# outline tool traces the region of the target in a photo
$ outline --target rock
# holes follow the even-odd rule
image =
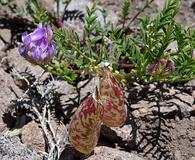
[[[174,154],[175,160],[181,160],[182,158],[181,152],[178,150],[176,150]]]
[[[42,155],[35,150],[29,149],[24,145],[20,142],[18,138],[10,138],[1,134],[0,135],[0,159],[3,160],[36,160],[41,160],[43,159],[43,155]]]
[[[195,157],[192,157],[188,160],[195,160]]]
[[[83,34],[84,24],[83,22],[85,17],[87,13],[86,11],[86,7],[92,8],[91,7],[93,6],[93,2],[90,0],[81,1],[79,0],[75,0],[70,2],[66,10],[68,15],[66,20],[64,22],[65,27],[69,27],[74,31],[76,31],[82,38]],[[108,14],[107,21],[110,21],[114,23],[115,25],[118,21],[118,17],[116,13],[112,10],[108,10]],[[97,5],[97,9],[98,8],[94,15],[98,18],[96,19],[99,20],[101,24],[104,24],[104,20],[101,11],[100,13],[100,9],[104,9],[101,6]],[[63,13],[64,11],[64,5],[66,4],[60,3],[60,12]],[[56,8],[55,6],[54,9],[56,12]],[[56,6],[56,2],[55,5]]]
[[[191,112],[192,110],[192,106],[194,102],[194,98],[191,96],[185,93],[180,93],[182,94],[176,94],[174,99],[174,96],[173,99],[168,100],[167,103],[167,104],[171,103],[175,105],[180,108],[181,112],[183,112],[185,115],[185,112]]]
[[[5,49],[5,44],[4,43],[0,38],[0,49],[1,51]]]
[[[102,146],[98,146],[100,147],[95,147],[94,152],[95,153],[91,156],[85,159],[88,160],[144,160],[144,159],[136,155],[137,154],[130,153],[116,149]]]
[[[192,92],[192,96],[195,100],[195,91]]]
[[[0,130],[1,132],[7,128],[7,126],[13,126],[14,122],[15,123],[11,115],[7,112],[9,108],[11,100],[13,100],[17,98],[16,95],[17,93],[17,96],[22,96],[23,92],[15,85],[13,80],[11,76],[5,72],[1,67],[0,69]]]
[[[191,80],[189,81],[184,85],[187,86],[195,87],[195,80]]]
[[[132,127],[129,123],[129,125],[125,125],[121,127],[108,127],[104,125],[102,125],[101,130],[101,136],[108,141],[112,142],[113,143],[118,143],[119,146],[123,147],[127,146],[127,145],[130,141],[132,138]]]
[[[22,128],[21,137],[21,139],[22,143],[26,145],[28,147],[32,149],[41,150],[41,151],[45,151],[45,144],[44,135],[42,130],[35,121],[32,121],[28,123]]]
[[[6,53],[0,50],[0,63],[2,60],[6,55]]]
[[[195,141],[195,130],[191,129],[193,130],[189,129],[188,129],[187,133],[189,137],[189,139],[191,142],[195,142],[194,139]],[[194,123],[191,117],[190,119],[192,122],[193,123]]]
[[[166,49],[167,50],[171,50],[171,52],[177,52],[178,48],[177,41],[174,41],[168,45]]]
[[[33,120],[25,125],[22,129],[21,134],[21,139],[22,143],[26,145],[28,147],[32,149],[35,149],[39,151],[45,151],[47,147],[45,141],[44,134],[42,129],[39,125],[38,123],[37,123]],[[57,140],[60,140],[57,142],[60,142],[60,147],[64,148],[67,138],[67,133],[62,125],[58,124],[53,118],[50,123],[53,129],[53,131]]]
[[[54,81],[54,84],[59,87],[56,90],[56,91],[59,95],[59,101],[60,101],[58,105],[59,112],[63,114],[64,114],[64,117],[65,115],[67,121],[69,121],[69,120],[72,115],[76,110],[79,105],[78,102],[79,96],[76,90],[76,87],[73,86],[69,84],[65,81]]]
[[[61,148],[65,148],[65,146],[68,142],[67,143],[68,135],[67,128],[64,127],[68,127],[63,125],[65,124],[57,123],[58,122],[53,119],[51,121],[51,124],[53,128],[53,130],[57,140],[59,140]]]
[[[26,3],[29,1],[25,0],[13,0],[13,2],[12,3],[16,5],[22,7],[20,8],[24,8]]]
[[[158,100],[152,101],[149,99],[155,97],[155,93],[153,93],[143,100],[141,100],[136,103],[131,105],[131,107],[134,111],[132,112],[134,116],[138,117],[142,117],[152,112],[154,113],[152,114],[158,114],[158,112],[159,112],[166,116],[170,115],[181,114],[180,116],[189,116],[190,113],[194,111],[193,105],[194,101],[194,98],[190,95],[186,93],[177,93],[177,89],[175,92],[169,89],[168,92],[163,92],[164,98],[162,101],[158,102],[156,101]]]
[[[87,98],[85,97],[91,94],[95,91],[95,87],[97,86],[98,82],[96,78],[91,78],[93,79],[89,80],[80,81],[77,86],[79,93],[81,97],[80,99],[82,100],[83,98]]]
[[[7,29],[0,29],[0,36],[6,43],[10,43],[11,41],[11,30]]]
[[[46,11],[51,12],[52,12],[54,1],[55,0],[38,0],[38,2]]]
[[[130,105],[132,106],[130,107],[134,109],[134,111],[132,112],[135,117],[140,117],[144,116],[148,113],[152,112],[152,110],[156,109],[152,106],[156,106],[156,102],[151,102],[144,100],[140,100],[138,103]]]
[[[194,141],[192,142],[191,143],[192,147],[195,147],[195,141]]]

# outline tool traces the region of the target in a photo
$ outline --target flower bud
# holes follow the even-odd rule
[[[149,65],[148,68],[148,72],[151,74],[159,74],[162,70],[163,68],[166,64],[166,60],[164,58],[160,58],[154,63]]]

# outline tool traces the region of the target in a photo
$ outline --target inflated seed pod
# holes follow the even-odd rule
[[[127,114],[127,110],[125,104],[125,100],[123,92],[119,84],[119,83],[115,77],[111,75],[112,74],[108,71],[105,71],[104,74],[103,78],[100,80],[99,89],[99,105],[100,103],[103,109],[103,113],[101,116],[101,121],[106,125],[110,127],[119,127],[123,125],[126,119]]]
[[[91,96],[89,96],[79,107],[73,116],[70,123],[69,128],[69,138],[75,149],[84,154],[90,154],[93,150],[94,148],[97,144],[99,137],[101,124],[100,117],[101,111],[97,104],[96,100]]]

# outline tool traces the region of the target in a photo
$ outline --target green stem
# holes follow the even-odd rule
[[[91,64],[95,63],[94,62],[94,60],[87,56],[73,44],[71,44],[71,47],[75,50],[81,55],[90,61]]]

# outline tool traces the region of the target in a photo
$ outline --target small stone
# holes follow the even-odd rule
[[[195,141],[194,141],[192,142],[191,143],[192,147],[195,147]]]
[[[178,123],[180,120],[181,119],[177,116],[176,115],[175,119]]]
[[[125,147],[125,146],[129,145],[129,143],[132,139],[133,138],[132,131],[132,126],[129,124],[127,124],[121,127],[108,127],[104,125],[102,125],[101,130],[101,134],[103,138],[111,142],[116,144],[121,147]]]
[[[44,135],[41,128],[39,128],[37,123],[34,121],[32,121],[28,123],[22,128],[21,138],[22,142],[30,148],[36,149],[38,150],[45,151],[45,144]]]
[[[166,49],[167,50],[171,50],[173,52],[177,52],[178,48],[177,41],[174,41],[170,43]]]
[[[192,96],[195,100],[195,91],[192,92]]]
[[[8,29],[0,29],[0,33],[1,37],[6,43],[10,43],[11,39],[11,31]]]
[[[194,122],[195,121],[195,117],[191,116],[190,119],[190,120]],[[195,111],[195,106],[194,109]]]
[[[0,49],[1,51],[4,50],[5,46],[4,42],[0,39]]]
[[[191,80],[189,81],[184,85],[187,86],[194,87],[195,85],[195,80]]]

